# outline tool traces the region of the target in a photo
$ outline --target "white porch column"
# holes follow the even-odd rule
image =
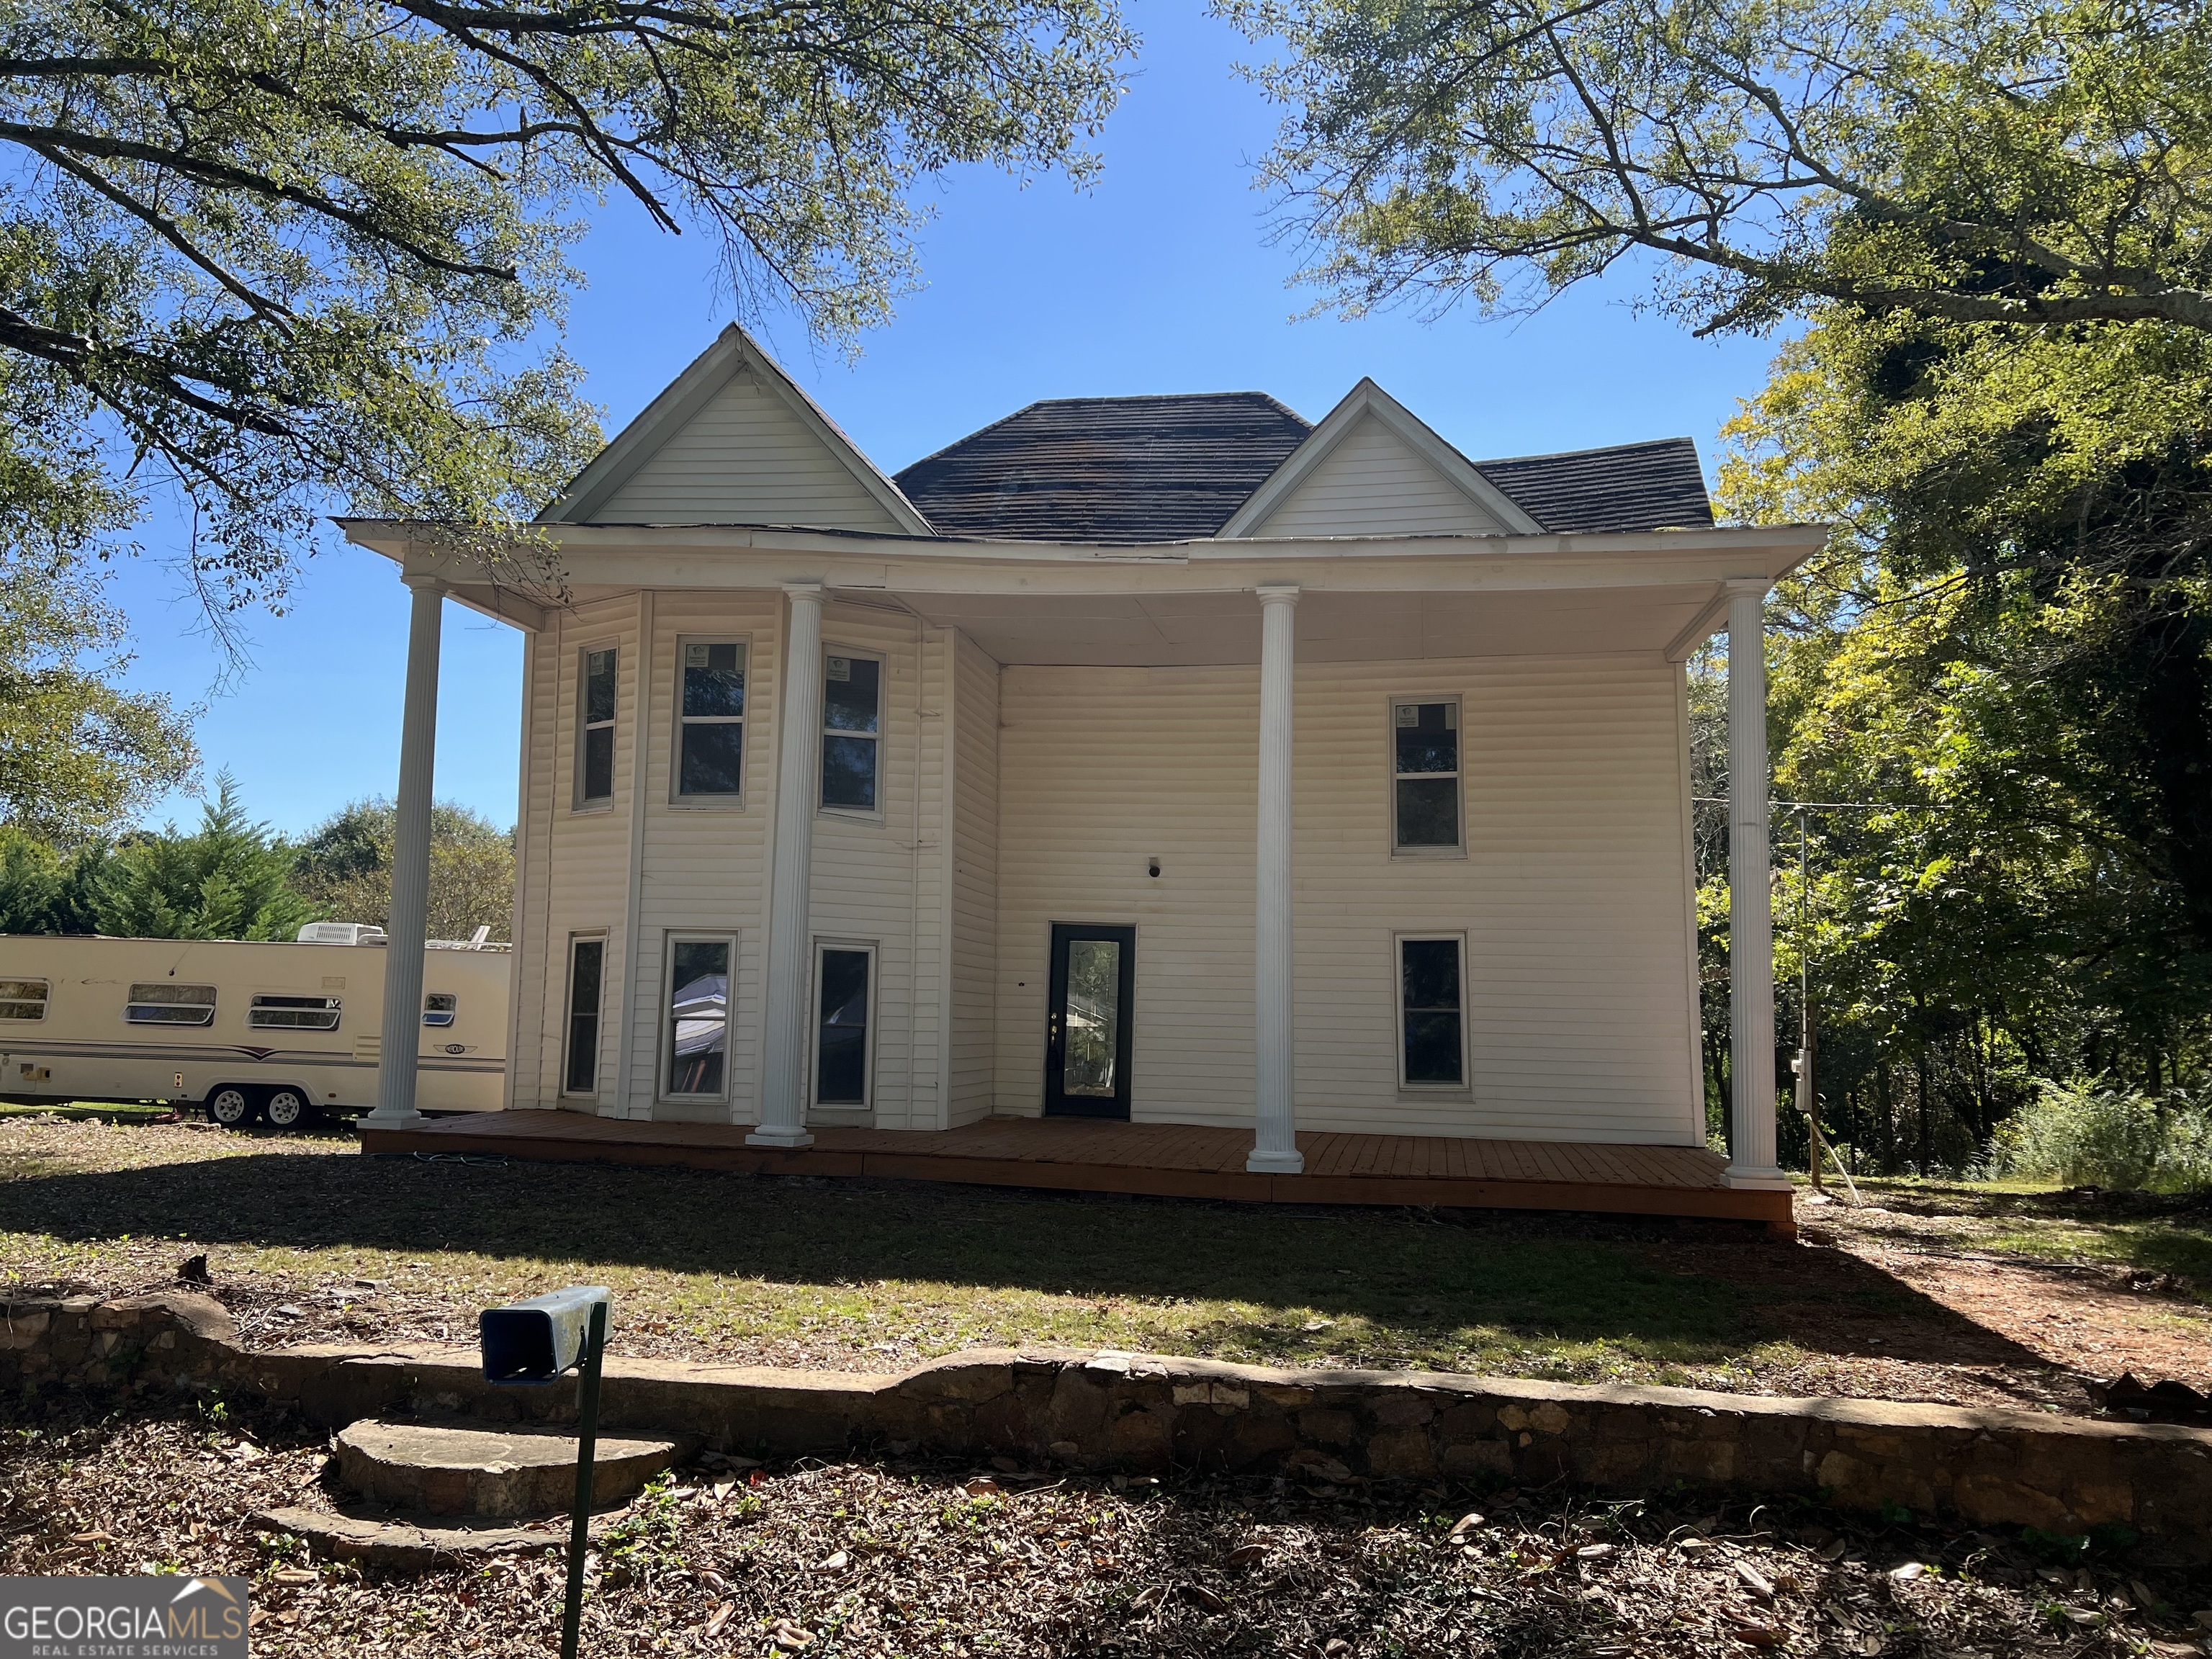
[[[786,584],[789,604],[776,778],[776,811],[770,887],[763,1094],[758,1127],[746,1138],[748,1145],[795,1149],[813,1144],[805,1126],[808,994],[811,972],[811,834],[819,791],[823,708],[822,636],[823,586],[817,582]]]
[[[428,897],[429,852],[443,584],[428,577],[405,577],[411,597],[386,949],[376,1104],[362,1123],[374,1128],[405,1128],[424,1121],[415,1105],[419,1055]]]
[[[1270,585],[1258,589],[1262,611],[1255,919],[1256,1124],[1255,1146],[1246,1166],[1251,1172],[1299,1174],[1304,1166],[1296,1144],[1292,845],[1293,685],[1296,586]]]
[[[1726,1180],[1735,1187],[1782,1188],[1788,1184],[1776,1160],[1775,1039],[1764,614],[1766,583],[1759,580],[1731,585],[1729,617],[1729,841],[1731,1037],[1732,1041],[1731,1161]]]

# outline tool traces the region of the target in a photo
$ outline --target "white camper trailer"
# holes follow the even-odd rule
[[[18,1102],[155,1101],[200,1105],[216,1122],[239,1127],[258,1117],[285,1128],[319,1115],[352,1115],[374,1104],[385,978],[382,928],[328,921],[303,927],[298,942],[245,942],[0,934],[0,1097]],[[503,1105],[511,957],[505,945],[485,946],[481,935],[465,943],[434,941],[426,954],[417,1104],[427,1113],[496,1110]]]

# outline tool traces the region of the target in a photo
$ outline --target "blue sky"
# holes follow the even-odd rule
[[[1082,195],[1055,178],[1022,185],[992,173],[964,171],[928,188],[939,216],[922,241],[926,285],[849,364],[783,319],[760,326],[786,365],[876,462],[891,471],[1040,397],[1262,389],[1316,420],[1366,374],[1476,459],[1687,434],[1711,463],[1717,427],[1763,383],[1771,342],[1698,342],[1666,319],[1634,313],[1632,281],[1576,292],[1531,319],[1484,320],[1470,309],[1425,325],[1407,312],[1351,321],[1294,319],[1316,296],[1285,284],[1299,263],[1294,248],[1270,244],[1267,200],[1249,183],[1276,117],[1231,67],[1249,48],[1190,0],[1134,0],[1129,13],[1146,40],[1128,95],[1103,135],[1103,177]],[[161,568],[162,528],[153,526],[147,559],[124,569],[114,591],[134,622],[134,683],[205,707],[198,728],[208,779],[229,769],[253,815],[298,832],[353,799],[393,789],[405,635],[405,597],[383,560],[343,547],[311,562],[288,615],[249,617],[252,668],[216,696],[218,661],[173,572]],[[668,237],[620,205],[604,212],[578,254],[589,286],[574,301],[568,340],[613,433],[699,352],[733,313],[699,236]],[[437,791],[507,824],[514,819],[520,636],[449,605],[442,663]],[[180,794],[156,805],[149,821],[196,816],[194,799]]]

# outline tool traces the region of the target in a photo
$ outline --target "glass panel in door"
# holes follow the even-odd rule
[[[1130,1002],[1133,982],[1133,927],[1055,923],[1053,929],[1045,1105],[1050,1114],[1126,1118],[1129,1114]]]

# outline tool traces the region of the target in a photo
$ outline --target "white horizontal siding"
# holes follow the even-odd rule
[[[1666,664],[1614,658],[1310,665],[1297,672],[1295,848],[1300,1126],[1376,1132],[1692,1143],[1702,1139],[1691,1049],[1674,673]],[[1138,931],[1133,1095],[1139,1120],[1246,1124],[1253,1101],[1253,868],[1256,787],[1257,671],[1022,668],[1001,675],[998,1109],[1028,1112],[1041,1106],[1048,944],[1053,921],[1134,923]],[[1394,860],[1389,853],[1389,701],[1409,695],[1462,698],[1469,855],[1462,860]],[[1397,931],[1467,931],[1471,1090],[1444,1096],[1397,1086],[1393,936]]]
[[[1324,460],[1253,533],[1271,536],[1326,536],[1437,533],[1498,533],[1504,526],[1373,416],[1359,419]]]
[[[896,532],[901,526],[782,399],[749,371],[741,371],[637,469],[592,516],[606,523],[725,522],[796,525]]]
[[[955,794],[951,963],[951,1034],[948,1127],[969,1122],[992,1113],[995,1091],[999,795],[999,664],[963,636],[957,639],[953,704]]]

